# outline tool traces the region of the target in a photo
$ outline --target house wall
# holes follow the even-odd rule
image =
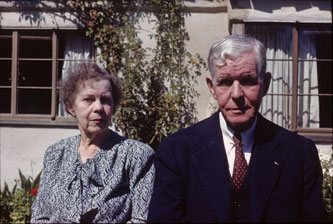
[[[35,177],[42,168],[43,158],[44,153],[47,147],[59,140],[79,133],[76,127],[69,128],[67,127],[43,125],[35,126],[21,124],[11,124],[11,125],[0,123],[0,139],[1,173],[0,179],[1,189],[5,181],[11,188],[15,183],[15,179],[19,178],[18,171],[19,167],[23,174]],[[59,5],[51,1],[39,1],[38,3],[30,1],[11,1],[0,2],[0,25],[2,29],[8,29],[12,28],[23,29],[77,29],[83,26],[78,19]],[[229,34],[228,27],[227,0],[222,0],[217,2],[205,0],[186,1],[186,9],[187,14],[185,20],[186,28],[190,39],[187,44],[188,50],[193,54],[199,53],[206,60],[208,53],[209,47],[220,38]],[[212,100],[206,84],[205,78],[209,71],[202,70],[202,75],[198,81],[198,89],[200,96],[197,100],[198,119],[201,120],[209,116],[213,112],[208,109],[209,104]],[[149,22],[154,18],[152,13],[147,12],[140,20],[140,36],[143,40],[143,45],[152,47],[155,43],[148,37],[153,31],[153,23]]]
[[[15,179],[19,178],[18,168],[20,169],[24,175],[29,175],[34,177],[42,170],[43,156],[46,148],[59,140],[70,136],[77,135],[79,132],[77,128],[71,128],[63,129],[65,128],[33,127],[0,127],[0,156],[1,168],[0,172],[1,182],[1,188],[5,180],[10,187],[15,184]]]
[[[262,4],[258,4],[258,1],[233,1],[221,0],[217,1],[203,0],[189,1],[185,1],[187,14],[185,22],[187,31],[190,39],[187,43],[188,50],[193,54],[199,53],[206,60],[210,46],[222,37],[230,34],[232,27],[229,23],[229,21],[235,22],[243,20],[250,20],[262,17],[274,19],[278,14],[282,20],[285,12],[293,12],[296,8],[292,5],[287,5],[286,1],[273,1],[275,7],[267,9],[265,6],[268,1],[262,1]],[[0,156],[1,168],[0,185],[1,189],[5,180],[10,187],[14,185],[15,181],[18,177],[18,168],[20,168],[25,175],[35,176],[42,168],[43,156],[47,147],[59,140],[79,133],[76,127],[71,128],[58,126],[54,127],[50,126],[10,125],[0,125]],[[76,17],[60,8],[62,10],[56,10],[58,6],[54,2],[42,1],[36,5],[31,3],[33,1],[0,1],[0,27],[2,28],[47,29],[51,28],[60,29],[76,29],[82,26]],[[214,102],[206,85],[205,77],[208,75],[208,71],[202,70],[202,76],[198,78],[198,84],[197,88],[200,95],[197,101],[198,119],[201,120],[211,115],[214,111]],[[144,46],[151,46],[155,43],[148,36],[152,31],[153,24],[149,22],[151,18],[152,14],[148,14],[141,19],[141,24],[142,29],[140,35],[144,41]],[[314,2],[312,7],[306,9],[305,15],[313,14],[315,16],[327,18],[327,7],[316,7],[317,2],[323,2],[326,6],[328,1],[309,1]],[[330,155],[332,146],[325,144],[317,144],[318,148],[326,155]],[[278,2],[285,4],[276,5]],[[16,5],[15,2],[21,3]]]

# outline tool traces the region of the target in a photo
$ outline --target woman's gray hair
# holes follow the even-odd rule
[[[60,81],[60,99],[64,104],[68,113],[69,113],[68,108],[69,105],[73,105],[74,100],[80,86],[81,85],[90,80],[97,81],[104,80],[109,80],[111,85],[112,90],[113,110],[113,114],[120,103],[122,98],[122,94],[121,87],[119,79],[117,75],[110,75],[105,69],[101,68],[95,63],[80,63],[74,65],[70,71],[67,77]]]
[[[208,61],[208,65],[209,69],[212,79],[215,79],[214,68],[215,65],[219,66],[223,66],[227,58],[231,59],[239,57],[242,54],[248,52],[254,52],[256,56],[256,66],[257,74],[263,78],[266,70],[266,49],[263,43],[256,39],[250,36],[246,35],[230,35],[213,44],[209,52]]]

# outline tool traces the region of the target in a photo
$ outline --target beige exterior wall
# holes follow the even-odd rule
[[[187,43],[187,47],[192,54],[198,53],[206,60],[209,48],[212,44],[224,36],[229,35],[229,21],[252,20],[260,18],[273,19],[278,17],[282,19],[285,12],[293,12],[301,7],[291,5],[287,5],[286,1],[271,1],[273,5],[267,1],[261,1],[262,5],[258,4],[259,1],[244,0],[238,1],[233,1],[221,0],[217,1],[203,0],[197,0],[195,1],[186,1],[186,9],[189,13],[186,17],[186,26],[190,39]],[[15,184],[14,180],[18,178],[18,168],[20,168],[25,175],[35,176],[42,168],[43,156],[47,147],[59,140],[79,133],[76,128],[66,128],[45,126],[41,127],[24,126],[20,125],[4,126],[0,125],[0,152],[1,170],[0,183],[2,188],[5,180],[11,187]],[[7,2],[8,3],[0,2],[0,24],[1,28],[11,28],[16,27],[33,29],[38,28],[42,29],[53,28],[76,29],[79,24],[76,19],[67,13],[61,13],[49,11],[41,14],[36,14],[36,10],[31,10],[31,15],[45,17],[45,20],[39,21],[31,19],[26,20],[22,13],[17,13],[11,4]],[[206,85],[205,77],[208,75],[208,71],[202,71],[203,75],[198,80],[198,89],[200,96],[197,100],[198,119],[201,120],[209,116],[215,109],[211,106],[214,102]],[[314,2],[312,8],[307,8],[305,12],[308,16],[312,11],[314,15],[324,19],[331,18],[331,14],[327,15],[327,1],[295,1],[298,2]],[[155,43],[150,40],[148,36],[152,31],[153,24],[149,23],[149,18],[146,17],[141,20],[141,25],[142,29],[140,34],[144,41],[144,46],[151,46]],[[331,153],[331,145],[323,144],[317,146],[326,155]],[[325,7],[316,5],[316,2],[324,2]],[[24,14],[29,16],[29,11]],[[40,5],[41,9],[46,6]],[[318,11],[322,10],[319,14]]]
[[[42,168],[43,158],[44,153],[47,147],[53,144],[57,141],[63,138],[78,134],[79,132],[76,128],[72,129],[55,128],[51,128],[13,127],[0,127],[0,156],[1,168],[0,172],[1,176],[1,188],[3,184],[5,180],[10,187],[15,184],[14,180],[19,178],[18,169],[21,169],[23,174],[33,176],[35,177]]]
[[[25,125],[12,125],[0,126],[0,142],[1,170],[0,183],[2,188],[5,180],[12,187],[15,183],[15,179],[19,178],[18,171],[19,167],[25,175],[35,176],[42,169],[43,157],[47,147],[59,140],[79,133],[76,128],[66,128],[46,126],[40,127],[36,127]],[[227,1],[214,2],[205,0],[194,1],[186,1],[186,12],[188,12],[185,22],[190,39],[187,45],[189,51],[193,54],[199,53],[206,61],[210,45],[222,37],[228,35],[228,24]],[[3,9],[0,13],[0,22],[1,28],[45,29],[55,28],[68,29],[76,29],[81,25],[74,16],[67,12],[58,12],[52,8],[57,6],[53,3],[48,3],[45,1],[37,5],[21,4],[27,8],[21,8],[13,3],[7,2],[0,2],[0,8]],[[209,71],[202,71],[203,75],[198,80],[198,89],[200,96],[197,101],[198,119],[201,120],[209,116],[211,112],[207,109],[211,98],[210,94],[206,85],[205,78]],[[145,46],[153,46],[155,43],[147,36],[153,32],[153,24],[149,22],[152,18],[150,13],[141,19],[141,27],[140,36],[143,40]],[[45,12],[39,13],[38,10],[49,8]],[[18,10],[27,10],[24,12],[18,12]]]

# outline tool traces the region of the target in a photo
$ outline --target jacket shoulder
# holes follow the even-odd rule
[[[186,128],[180,130],[172,134],[167,137],[162,141],[177,142],[177,144],[181,143],[185,143],[189,141],[191,142],[196,139],[203,134],[203,132],[207,131],[213,127],[211,126],[215,126],[217,125],[219,126],[218,114],[214,114],[214,115],[196,123]]]
[[[302,150],[311,149],[316,149],[314,142],[311,139],[307,138],[280,126],[264,118],[260,115],[259,117],[258,124],[258,129],[256,133],[256,138],[264,138],[268,141],[271,141],[272,143],[276,142],[291,150],[294,149],[304,149]]]

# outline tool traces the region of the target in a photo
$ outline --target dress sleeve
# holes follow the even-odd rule
[[[142,223],[146,222],[148,213],[148,209],[153,189],[153,185],[155,176],[155,168],[153,164],[154,155],[154,151],[149,146],[139,142],[135,141],[132,145],[130,150],[131,154],[130,158],[129,179],[131,203],[132,208],[131,217],[129,223]]]
[[[36,199],[32,205],[31,210],[32,208],[31,223],[48,223],[52,222],[51,217],[51,207],[50,209],[51,204],[49,200],[50,180],[51,179],[53,174],[52,173],[54,165],[55,160],[55,156],[53,152],[53,146],[52,146],[47,149],[45,154],[44,157],[42,173],[40,182]]]

